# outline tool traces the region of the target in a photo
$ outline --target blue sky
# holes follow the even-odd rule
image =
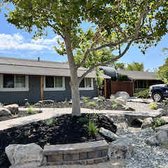
[[[16,29],[16,27],[11,24],[7,22],[3,12],[1,13],[0,14],[0,56],[3,57],[12,57],[21,58],[32,59],[36,59],[40,56],[41,60],[58,61],[65,61],[68,59],[64,56],[60,56],[53,50],[53,46],[57,45],[57,38],[60,38],[59,37],[51,33],[49,33],[47,37],[44,37],[41,39],[36,40],[32,39],[33,35],[28,33],[23,30]],[[147,70],[153,71],[154,70],[164,63],[165,58],[167,57],[168,53],[167,54],[167,55],[162,51],[163,48],[168,47],[168,35],[165,35],[156,47],[152,47],[147,50],[145,55],[141,53],[141,51],[136,46],[132,46],[128,52],[124,55],[125,56],[118,61],[120,62],[127,63],[136,62],[143,63],[145,67],[146,71]],[[86,30],[89,25],[85,24],[83,25]]]

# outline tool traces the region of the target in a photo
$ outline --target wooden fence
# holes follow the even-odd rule
[[[130,96],[133,96],[134,90],[134,85],[133,81],[111,81],[111,94],[114,94],[119,91],[123,91],[127,92]]]

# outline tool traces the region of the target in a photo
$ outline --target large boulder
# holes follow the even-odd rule
[[[130,97],[128,93],[124,91],[118,91],[115,95],[116,99],[118,97],[122,97],[122,98],[127,100],[129,97]]]
[[[109,158],[114,159],[124,159],[129,157],[132,156],[133,148],[132,142],[133,143],[131,139],[125,136],[123,136],[117,139],[117,140],[110,143],[109,148]]]
[[[8,109],[12,114],[14,114],[14,115],[19,113],[19,105],[17,104],[11,104],[4,106],[4,108]]]
[[[23,165],[28,163],[35,162],[37,165],[38,166],[41,164],[43,156],[42,153],[43,153],[43,149],[41,147],[34,143],[30,143],[32,144],[23,145],[19,144],[14,144],[10,145],[5,148],[5,153],[6,153],[9,160],[13,168],[14,167],[19,165]]]
[[[102,127],[109,130],[114,133],[116,133],[117,129],[117,127],[114,123],[113,118],[112,120],[109,116],[105,115],[101,115],[99,116],[98,117],[98,127],[101,128]]]
[[[6,108],[2,107],[0,107],[0,117],[6,117],[11,116],[11,112]]]
[[[148,138],[146,141],[147,144],[152,145],[156,145],[154,146],[161,145],[168,145],[168,136],[167,131],[162,130],[158,131],[157,134],[156,132],[154,136],[153,134],[153,136]]]
[[[117,139],[118,139],[118,135],[117,135],[114,133],[106,129],[101,127],[99,130],[99,133],[107,140],[111,142]]]
[[[168,144],[168,136],[167,131],[160,131],[156,133],[156,137],[159,143],[159,144],[163,145],[161,144]]]

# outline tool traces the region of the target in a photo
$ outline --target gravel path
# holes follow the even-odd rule
[[[131,108],[135,109],[136,112],[143,112],[141,111],[146,112],[154,112],[158,110],[153,110],[149,108],[149,103],[135,102],[127,102],[127,106],[131,107]]]

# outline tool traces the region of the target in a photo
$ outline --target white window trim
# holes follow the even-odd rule
[[[80,87],[79,86],[79,90],[94,90],[93,83],[93,78],[91,78],[91,87]],[[84,78],[84,85],[86,86],[86,80],[85,79],[87,78]]]
[[[65,87],[65,77],[62,77],[63,87],[59,87],[49,88],[46,87],[46,75],[44,78],[44,91],[65,91],[66,90]],[[58,76],[54,76],[52,77],[56,77]]]
[[[3,74],[0,74],[0,91],[3,92],[15,92],[19,91],[20,92],[25,91],[29,91],[29,77],[27,76],[25,76],[25,86],[27,87],[21,88],[3,88]],[[15,78],[16,75],[14,75],[14,82],[16,79],[15,80],[16,76]]]

